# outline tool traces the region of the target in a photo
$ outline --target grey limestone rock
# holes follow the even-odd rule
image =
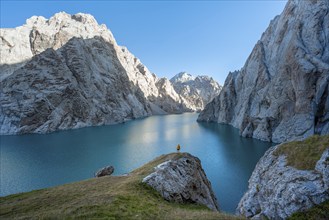
[[[96,177],[100,177],[107,176],[111,175],[114,171],[114,167],[112,166],[107,166],[97,171],[94,175]]]
[[[247,191],[239,203],[237,210],[237,213],[249,218],[256,219],[262,219],[262,217],[266,217],[270,219],[285,219],[296,212],[304,211],[319,203],[329,200],[329,146],[323,153],[314,170],[299,170],[293,167],[286,165],[286,160],[284,155],[276,156],[272,153],[281,145],[278,145],[268,150],[258,163],[249,180],[249,186]]]
[[[229,73],[221,92],[201,113],[198,120],[230,124],[239,129],[243,136],[279,143],[294,140],[300,140],[314,134],[329,134],[329,128],[329,24],[329,0],[304,1],[294,0],[289,0],[282,14],[276,17],[271,21],[269,26],[255,46],[244,66],[241,70]]]
[[[216,197],[213,192],[210,181],[208,180],[204,171],[202,168],[201,163],[199,159],[187,153],[182,153],[180,158],[176,159],[167,161],[155,167],[155,171],[143,179],[143,182],[147,184],[159,192],[165,199],[169,201],[173,201],[181,203],[195,203],[204,205],[213,210],[219,210]]]

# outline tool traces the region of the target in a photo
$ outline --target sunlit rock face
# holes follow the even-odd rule
[[[1,94],[0,101],[1,105],[0,114],[0,134],[35,133],[44,133],[58,130],[117,123],[154,114],[180,113],[188,111],[195,111],[195,107],[189,103],[174,90],[169,80],[159,78],[148,70],[141,62],[124,47],[118,46],[112,34],[105,25],[99,25],[91,15],[81,13],[72,15],[62,12],[56,14],[48,20],[42,17],[34,16],[27,20],[25,25],[11,29],[0,29],[0,54],[1,52],[0,65]]]
[[[253,219],[285,219],[294,213],[304,211],[310,208],[316,204],[319,204],[329,199],[329,146],[323,153],[321,157],[316,164],[314,170],[299,170],[293,167],[288,166],[285,155],[275,156],[274,152],[281,145],[278,145],[268,150],[258,163],[249,180],[249,188],[240,201],[237,210],[237,214]]]
[[[219,207],[210,182],[207,177],[201,165],[201,161],[197,158],[187,153],[181,153],[179,156],[173,159],[162,163],[155,167],[153,172],[144,178],[142,182],[150,186],[158,192],[165,200],[172,201],[179,203],[194,203],[207,206],[210,210],[218,211]]]
[[[239,71],[229,73],[221,93],[201,112],[198,121],[210,121],[230,124],[240,129],[242,136],[260,139],[265,141],[282,142],[292,140],[303,139],[314,134],[329,134],[329,89],[328,85],[329,77],[329,2],[320,0],[309,1],[289,0],[282,14],[271,21],[269,26],[255,46],[243,68]]]
[[[207,104],[212,101],[215,97],[219,95],[222,87],[212,78],[207,76],[199,76],[195,77],[185,72],[181,72],[175,76],[170,80],[176,92],[186,100],[189,104],[188,106],[196,111],[200,111],[204,109]]]

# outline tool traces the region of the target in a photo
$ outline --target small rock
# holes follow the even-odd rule
[[[112,166],[107,166],[99,170],[95,173],[95,177],[109,176],[110,175],[114,172],[114,167]]]

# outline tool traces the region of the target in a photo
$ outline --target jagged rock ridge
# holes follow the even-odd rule
[[[1,51],[0,66],[1,93],[0,124],[0,134],[35,133],[44,133],[58,130],[117,123],[127,120],[156,114],[179,113],[196,110],[194,106],[183,97],[177,94],[169,80],[158,78],[143,65],[140,60],[130,53],[127,48],[118,46],[112,34],[105,25],[99,25],[91,15],[79,13],[75,15],[70,15],[62,12],[56,14],[48,20],[42,17],[34,16],[27,20],[25,25],[12,29],[0,29],[0,36]]]
[[[217,96],[218,96],[221,90],[221,86],[211,77],[205,76],[199,76],[195,77],[185,72],[181,72],[175,76],[170,80],[176,92],[179,94],[194,106],[194,110],[199,111],[203,110],[207,104],[211,101]]]
[[[240,71],[229,73],[221,93],[201,112],[198,121],[211,121],[230,124],[240,129],[242,136],[280,143],[286,141],[302,139],[314,134],[329,134],[329,128],[329,17],[329,1],[316,0],[310,1],[289,0],[282,14],[274,18],[255,46],[244,66]]]

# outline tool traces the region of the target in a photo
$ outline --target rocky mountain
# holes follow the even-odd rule
[[[268,150],[258,163],[249,180],[249,186],[247,191],[244,195],[239,204],[237,209],[237,213],[248,218],[257,219],[285,219],[294,213],[304,211],[315,205],[323,202],[329,200],[329,144],[326,148],[313,168],[309,170],[298,169],[287,164],[287,157],[283,154],[276,154],[277,150],[282,146],[278,145]],[[308,142],[313,145],[317,144],[314,140]],[[329,136],[327,136],[327,143],[328,145]],[[314,151],[311,155],[314,157]],[[296,149],[299,149],[298,144]]]
[[[182,96],[186,100],[189,102],[191,107],[193,106],[195,111],[199,111],[203,110],[208,103],[212,101],[215,97],[219,95],[222,87],[211,77],[207,76],[199,76],[195,77],[185,72],[181,72],[175,76],[170,80],[176,92]]]
[[[34,16],[27,20],[25,25],[11,29],[0,29],[0,53],[1,51],[0,66],[1,93],[0,102],[0,134],[35,133],[44,133],[59,130],[98,125],[118,123],[131,119],[148,116],[154,114],[180,113],[188,111],[195,111],[195,107],[176,92],[168,79],[160,79],[143,65],[140,60],[130,53],[127,48],[118,46],[112,34],[105,25],[99,25],[91,15],[78,13],[79,14],[71,15],[62,12],[56,14],[48,20],[42,17]]]
[[[198,121],[211,121],[230,124],[240,129],[242,136],[255,138],[267,141],[279,142],[302,139],[314,134],[329,134],[329,128],[329,17],[329,1],[325,0],[304,1],[294,0],[289,0],[282,14],[274,18],[255,46],[242,69],[238,71],[229,73],[221,93],[201,112]]]

